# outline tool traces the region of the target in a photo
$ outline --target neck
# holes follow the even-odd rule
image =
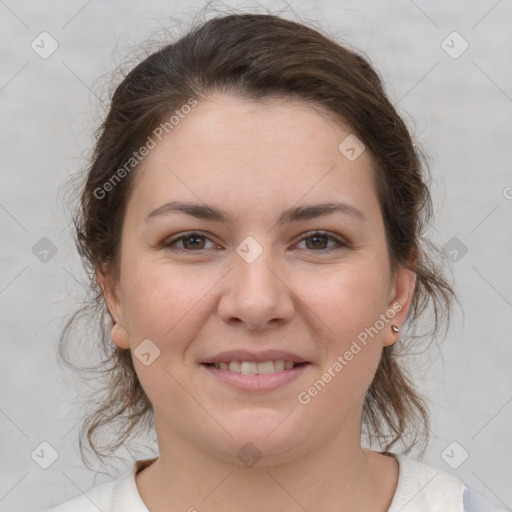
[[[376,512],[385,512],[390,505],[396,486],[398,475],[398,466],[395,460],[364,449],[360,446],[360,429],[352,429],[339,434],[327,442],[289,461],[265,466],[265,456],[256,465],[249,467],[222,460],[199,448],[181,436],[159,436],[160,458],[136,476],[137,486],[144,502],[152,512],[158,512],[173,509],[193,512],[197,511],[254,512],[264,510],[313,510],[362,512],[369,510]]]

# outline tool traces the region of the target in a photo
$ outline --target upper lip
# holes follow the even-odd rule
[[[298,363],[308,362],[307,360],[294,353],[280,350],[268,350],[256,352],[252,352],[244,350],[235,350],[231,351],[227,351],[219,353],[202,361],[203,364],[208,363],[217,363],[231,361],[241,361],[260,362],[281,360],[286,361],[291,361]]]

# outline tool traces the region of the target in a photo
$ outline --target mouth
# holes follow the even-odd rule
[[[202,363],[198,366],[205,370],[208,386],[213,388],[220,386],[228,389],[246,392],[268,392],[283,388],[306,373],[314,365],[305,361],[298,362],[278,359],[280,360],[254,361],[233,360]]]
[[[206,366],[214,368],[218,370],[247,375],[268,375],[282,372],[292,370],[297,367],[309,364],[308,362],[296,362],[289,360],[271,360],[259,362],[251,361],[241,361],[234,360],[230,361],[224,361],[208,363],[202,363]]]

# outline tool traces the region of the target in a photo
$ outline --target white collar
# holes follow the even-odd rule
[[[454,476],[436,468],[401,454],[391,454],[399,460],[399,475],[397,487],[390,507],[387,512],[435,512],[439,511],[448,512],[461,512],[463,508],[463,501],[464,483]]]

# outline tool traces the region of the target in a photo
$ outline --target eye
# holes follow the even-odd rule
[[[215,246],[210,238],[199,232],[190,232],[174,238],[166,240],[162,243],[162,247],[175,252],[200,252],[207,249],[206,244],[208,240]],[[308,233],[301,239],[299,243],[306,242],[306,249],[316,252],[331,252],[329,251],[350,247],[347,243],[338,237],[328,233],[320,231],[314,231]],[[328,247],[329,242],[334,242],[334,247]]]
[[[348,244],[341,239],[333,235],[323,232],[319,231],[316,231],[305,234],[308,236],[303,237],[299,243],[306,241],[306,248],[318,252],[323,251],[327,252],[338,249],[348,247]],[[329,241],[334,242],[335,246],[328,248],[327,245]],[[309,240],[311,243],[307,244]]]
[[[164,247],[176,252],[198,252],[202,250],[206,249],[205,244],[206,239],[212,241],[204,235],[200,233],[196,232],[191,232],[170,240],[166,240],[162,245]],[[181,247],[177,247],[181,243]]]

